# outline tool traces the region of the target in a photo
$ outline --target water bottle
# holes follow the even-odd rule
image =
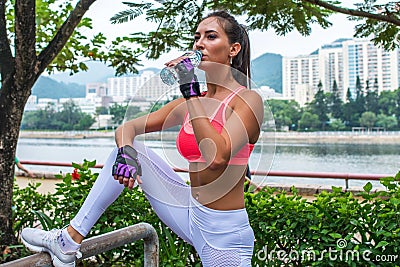
[[[161,80],[166,84],[171,86],[179,80],[177,73],[174,67],[166,67],[161,70],[160,75]],[[202,56],[202,52],[198,50],[194,50],[196,51],[189,51],[183,54],[182,56],[188,57],[191,61],[192,65],[196,68],[200,64]]]

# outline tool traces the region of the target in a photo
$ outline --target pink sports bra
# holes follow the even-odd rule
[[[192,126],[189,120],[189,114],[187,113],[183,124],[178,134],[176,141],[177,148],[180,154],[186,159],[190,162],[205,162],[205,160],[201,154],[194,134]],[[234,91],[226,98],[222,102],[215,112],[214,116],[210,117],[210,122],[212,126],[216,129],[218,133],[221,133],[224,125],[226,121],[225,113],[229,103],[235,95],[245,88],[241,87]],[[247,165],[249,157],[251,153],[254,148],[254,144],[248,143],[232,157],[228,163],[228,165]]]

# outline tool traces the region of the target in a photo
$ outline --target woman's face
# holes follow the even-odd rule
[[[204,19],[198,26],[196,31],[194,35],[194,43],[193,50],[199,50],[203,53],[202,60],[202,64],[205,62],[213,62],[228,65],[230,64],[231,46],[229,43],[228,37],[215,16],[210,18]]]

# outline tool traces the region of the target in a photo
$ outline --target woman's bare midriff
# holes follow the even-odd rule
[[[244,202],[244,178],[246,169],[246,165],[228,165],[225,169],[213,170],[206,168],[206,163],[190,163],[189,167],[190,171],[191,190],[193,198],[205,206],[212,209],[219,210],[230,210],[241,209],[245,207]]]

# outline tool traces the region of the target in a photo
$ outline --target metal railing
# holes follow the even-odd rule
[[[350,173],[316,172],[301,172],[279,171],[268,171],[270,172],[262,171],[251,171],[251,175],[271,176],[280,177],[284,177],[307,178],[312,178],[339,179],[345,181],[345,189],[349,189],[349,180],[379,181],[382,178],[387,177],[392,175],[384,174],[370,174]]]
[[[393,175],[385,174],[371,174],[349,173],[323,172],[308,172],[274,171],[256,171],[252,170],[250,174],[257,176],[291,177],[298,178],[320,178],[339,179],[345,181],[345,188],[349,190],[349,180],[379,181],[382,178],[387,177]],[[19,161],[23,164],[30,165],[57,166],[62,167],[72,167],[72,163],[52,162],[26,161]],[[179,172],[189,172],[185,169],[174,168],[174,171]],[[92,168],[102,168],[104,164],[97,164]]]
[[[109,250],[131,243],[140,239],[144,239],[144,266],[149,267],[159,267],[159,243],[157,234],[154,228],[149,223],[139,223],[134,225],[87,239],[82,242],[81,248],[82,258],[77,261],[88,258]],[[49,253],[38,253],[33,255],[0,265],[2,267],[6,267],[10,266],[15,267],[38,266],[53,266]]]

